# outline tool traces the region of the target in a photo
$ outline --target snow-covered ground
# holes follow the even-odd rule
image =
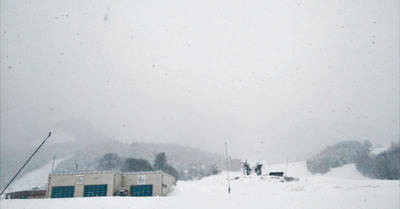
[[[286,182],[281,182],[281,179],[272,178],[267,176],[244,176],[239,172],[230,173],[230,180],[231,194],[228,194],[227,172],[195,181],[179,181],[168,197],[110,197],[54,199],[20,200],[1,200],[1,209],[11,209],[29,208],[36,209],[77,208],[151,208],[157,209],[164,208],[182,209],[209,208],[249,208],[253,209],[262,208],[295,208],[320,209],[354,208],[373,209],[377,208],[394,209],[399,209],[399,181],[374,180],[363,177],[355,168],[353,164],[334,169],[325,175],[311,175],[307,170],[304,162],[290,163],[287,168],[287,175],[300,179],[298,181]],[[285,165],[272,165],[265,167],[264,172],[285,170]]]

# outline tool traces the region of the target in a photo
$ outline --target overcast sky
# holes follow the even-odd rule
[[[288,155],[294,149],[306,149],[314,144],[328,144],[336,140],[370,140],[385,143],[399,140],[399,4],[397,0],[375,1],[215,1],[50,1],[1,0],[1,140],[3,144],[10,140],[26,140],[34,136],[43,136],[59,122],[73,118],[87,121],[106,135],[127,142],[137,141],[177,143],[223,153],[225,140],[230,145],[232,153],[240,157],[260,158],[271,147],[282,147],[281,155]],[[291,145],[292,149],[284,149],[284,145]]]

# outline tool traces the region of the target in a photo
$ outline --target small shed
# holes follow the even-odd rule
[[[284,173],[285,172],[271,172],[270,171],[269,176],[276,176],[283,177]]]
[[[35,189],[31,190],[19,191],[14,192],[6,193],[6,199],[36,199],[45,198],[46,196],[46,190],[42,190]]]

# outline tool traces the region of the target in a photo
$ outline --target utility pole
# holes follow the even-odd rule
[[[0,196],[3,194],[10,184],[11,184],[21,171],[31,159],[41,147],[51,135],[51,132],[49,132],[49,134],[46,138],[39,146],[35,151],[24,164],[12,179],[6,186],[2,191],[0,194]]]
[[[230,194],[230,185],[229,170],[228,158],[227,149],[227,142],[225,142],[226,159],[227,171],[228,185],[228,194]]]

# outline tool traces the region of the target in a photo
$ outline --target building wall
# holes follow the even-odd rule
[[[122,187],[126,187],[131,195],[131,186],[144,185],[152,185],[152,196],[166,196],[170,190],[171,186],[175,184],[175,178],[163,172],[160,171],[156,172],[149,172],[127,173],[122,174],[115,172],[96,172],[74,173],[54,174],[50,174],[49,177],[48,187],[46,197],[51,199],[53,187],[68,186],[74,186],[74,197],[84,197],[84,190],[85,186],[92,185],[107,185],[107,196],[113,196],[116,189]]]
[[[121,187],[122,180],[122,175],[114,172],[89,172],[87,173],[78,173],[56,174],[52,174],[49,176],[48,191],[46,196],[49,198],[51,197],[53,187],[58,186],[74,186],[75,188],[74,193],[74,197],[84,197],[84,185],[98,185],[107,184],[107,196],[113,196],[114,192],[117,187]]]
[[[175,178],[165,173],[162,173],[162,180],[163,184],[162,195],[160,196],[166,196],[169,192],[172,186],[176,184],[176,182]]]
[[[153,185],[153,193],[152,191],[153,196],[166,196],[170,190],[171,186],[175,184],[175,179],[169,175],[163,172],[147,172],[139,173],[141,172],[136,172],[134,173],[127,173],[123,174],[124,178],[124,182],[123,183],[124,187],[128,188],[129,192],[129,194],[131,194],[130,187],[136,185]]]
[[[114,195],[116,189],[122,187],[123,187],[123,178],[124,178],[122,174],[116,173],[114,175],[114,189],[112,195]]]
[[[68,174],[54,175],[50,174],[49,177],[47,194],[46,197],[49,198],[51,197],[52,191],[54,186],[75,186],[75,175]]]

